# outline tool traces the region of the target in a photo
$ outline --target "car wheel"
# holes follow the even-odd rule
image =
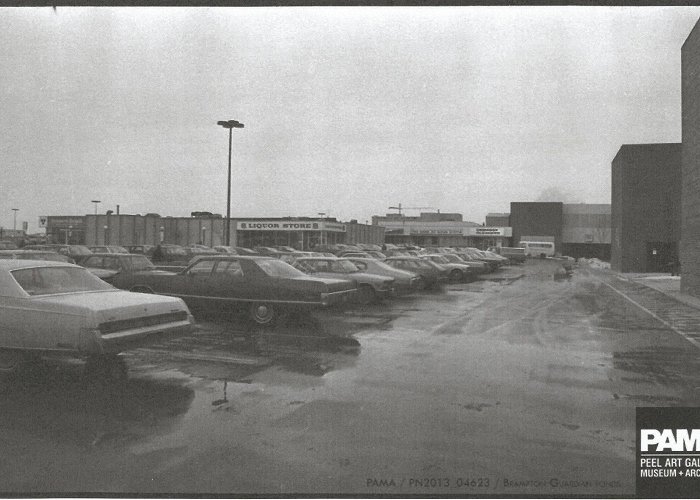
[[[463,276],[462,272],[458,269],[453,269],[455,270],[451,271],[449,277],[451,281],[455,282],[459,282],[463,280]]]
[[[368,305],[376,300],[376,293],[374,289],[369,285],[361,285],[358,289],[358,302],[363,305]]]
[[[26,360],[25,356],[21,353],[15,351],[9,350],[0,351],[0,373],[8,374],[12,374],[18,372],[20,368]]]
[[[269,325],[273,323],[276,317],[276,312],[272,305],[265,303],[257,303],[252,305],[250,310],[250,314],[254,322],[259,325]]]

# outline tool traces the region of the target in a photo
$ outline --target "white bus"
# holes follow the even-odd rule
[[[525,249],[525,256],[534,257],[551,257],[555,255],[555,246],[553,242],[546,242],[524,241],[520,241],[520,247]]]

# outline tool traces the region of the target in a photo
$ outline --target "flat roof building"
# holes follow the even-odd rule
[[[678,244],[680,239],[681,143],[651,144],[622,145],[612,162],[612,231],[611,268],[621,272],[654,272],[669,271],[673,263],[678,260]]]
[[[681,91],[682,113],[681,186],[681,227],[680,250],[681,291],[700,297],[700,33],[699,22],[694,27],[681,48]]]

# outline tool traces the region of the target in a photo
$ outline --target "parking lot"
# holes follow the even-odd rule
[[[381,303],[290,318],[272,327],[255,328],[233,318],[199,318],[195,334],[124,353],[130,376],[123,384],[85,378],[80,365],[36,366],[1,383],[0,488],[2,492],[228,494],[472,495],[476,494],[629,495],[634,493],[634,406],[698,406],[698,351],[685,337],[679,317],[689,326],[698,314],[691,308],[677,303],[673,318],[660,317],[662,294],[620,280],[608,271],[581,266],[569,277],[561,276],[559,261],[538,259],[502,269],[471,283],[445,285],[442,290],[421,292]]]

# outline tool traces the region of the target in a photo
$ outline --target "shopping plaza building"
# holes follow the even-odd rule
[[[225,244],[225,219],[219,215],[206,212],[194,212],[192,217],[163,217],[157,214],[133,215],[115,213],[79,216],[47,216],[47,237],[51,242],[93,245],[109,244],[126,246],[143,244],[156,245],[161,243],[182,245],[203,244],[211,247]],[[230,218],[230,245],[247,247],[262,246],[289,246],[306,251],[320,244],[350,243],[365,243],[382,244],[384,240],[384,228],[359,223],[355,220],[340,222],[333,218],[286,217],[282,218]]]
[[[607,204],[565,204],[561,202],[511,202],[511,213],[489,213],[484,224],[463,221],[461,213],[422,213],[416,217],[408,217],[402,214],[390,214],[372,217],[372,224],[384,226],[386,243],[411,244],[421,246],[464,246],[484,249],[496,246],[517,246],[523,241],[554,242],[557,253],[574,257],[595,257],[606,260],[610,258],[611,230],[611,206]]]

